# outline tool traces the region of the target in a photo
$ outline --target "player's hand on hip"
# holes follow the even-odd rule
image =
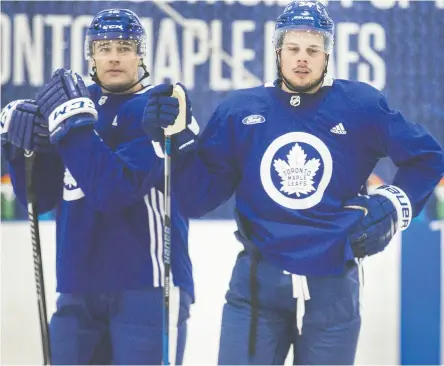
[[[406,194],[399,187],[388,185],[377,188],[370,196],[359,196],[347,202],[344,206],[345,208],[358,210],[362,212],[362,218],[356,225],[352,227],[349,236],[351,247],[356,258],[362,258],[373,255],[384,250],[398,230],[405,230],[410,224],[412,217],[412,209],[411,204]]]
[[[37,94],[36,102],[41,113],[48,122],[51,142],[56,143],[62,138],[67,135],[70,130],[86,126],[92,126],[97,118],[97,113],[94,103],[90,98],[90,94],[82,79],[78,74],[66,69],[58,69],[54,73],[51,79]]]
[[[34,100],[17,100],[9,103],[1,112],[0,117],[2,147],[7,159],[10,161],[14,160],[19,154],[22,155],[24,150],[28,150],[38,152],[50,152],[54,150],[53,146],[49,140],[49,132],[47,123],[39,112],[36,104]]]

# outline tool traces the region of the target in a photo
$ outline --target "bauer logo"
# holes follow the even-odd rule
[[[263,123],[265,122],[265,117],[264,117],[261,115],[251,115],[249,116],[244,118],[242,121],[243,124],[248,125]]]

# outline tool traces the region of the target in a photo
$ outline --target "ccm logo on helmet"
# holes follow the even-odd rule
[[[111,29],[116,29],[123,30],[123,29],[122,25],[105,25],[102,27],[104,30]]]

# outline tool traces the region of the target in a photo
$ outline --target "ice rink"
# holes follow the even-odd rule
[[[190,229],[190,244],[195,276],[197,301],[192,307],[192,314],[189,323],[188,343],[184,361],[185,365],[216,365],[221,314],[225,295],[235,258],[240,248],[233,235],[235,228],[234,221],[192,221]],[[15,223],[2,223],[1,260],[1,365],[29,364],[41,364],[40,337],[35,293],[31,243],[27,222]],[[399,260],[399,240],[397,239],[381,254],[365,262],[365,285],[362,308],[363,324],[356,364],[399,364],[399,268],[396,264]],[[45,222],[40,224],[48,308],[49,315],[53,312],[56,298],[54,270],[55,256],[55,230],[53,222]]]

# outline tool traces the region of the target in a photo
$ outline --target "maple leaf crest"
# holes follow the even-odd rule
[[[280,177],[282,188],[279,190],[290,195],[294,194],[299,197],[303,194],[307,194],[315,190],[313,179],[320,166],[320,159],[313,158],[307,161],[307,156],[299,144],[296,143],[287,155],[287,161],[280,159],[274,160],[273,165]]]

